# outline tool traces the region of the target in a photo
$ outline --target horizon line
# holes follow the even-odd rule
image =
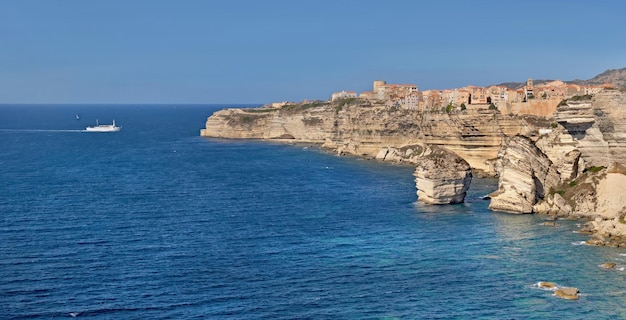
[[[221,105],[225,104],[232,105],[263,105],[267,103],[186,103],[166,102],[152,103],[146,102],[134,103],[130,103],[116,102],[112,103],[100,102],[78,103],[61,103],[55,102],[45,103],[37,102],[39,103],[17,102],[19,103],[4,102],[0,102],[0,106],[13,105],[64,105],[68,106],[85,105],[198,105]]]

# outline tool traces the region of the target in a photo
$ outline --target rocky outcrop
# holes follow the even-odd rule
[[[626,93],[616,90],[606,90],[593,96],[574,97],[559,105],[554,119],[560,124],[556,134],[545,136],[537,145],[546,146],[547,153],[559,155],[570,149],[580,151],[579,168],[573,168],[572,171],[578,170],[578,177],[573,176],[573,172],[560,171],[562,179],[570,178],[569,183],[562,184],[554,195],[549,196],[544,203],[539,204],[535,209],[539,212],[545,212],[565,216],[575,216],[586,217],[592,220],[584,229],[593,234],[587,243],[593,245],[626,246],[626,223],[623,219],[626,215],[626,150]],[[570,159],[563,162],[575,160],[573,154]],[[589,170],[583,174],[585,168]]]
[[[553,216],[569,216],[572,212],[572,208],[564,198],[558,193],[554,193],[548,195],[543,201],[533,206],[533,212],[547,214]]]
[[[554,291],[554,295],[559,298],[571,300],[575,300],[579,299],[579,290],[574,287],[562,287],[553,282],[541,281],[536,284],[537,287],[544,290]]]
[[[576,178],[582,171],[582,167],[580,159],[581,155],[581,151],[574,149],[567,153],[562,157],[555,162],[555,169],[559,174],[561,181],[570,181]]]
[[[622,166],[615,164],[609,168],[599,167],[591,167],[576,179],[562,183],[552,189],[543,201],[533,207],[534,212],[564,217],[586,218],[592,221],[587,223],[582,231],[593,235],[587,242],[590,245],[626,247],[626,169]]]
[[[463,202],[471,182],[472,177],[471,168],[467,162],[457,155],[450,151],[437,147],[433,147],[428,150],[427,154],[420,158],[416,166],[415,172],[418,201],[428,204],[451,204]]]
[[[590,219],[600,218],[612,220],[622,215],[626,215],[626,172],[625,168],[615,163],[611,168],[597,167],[590,167],[584,173],[574,180],[566,181],[554,187],[550,193],[546,196],[543,202],[537,204],[534,209],[535,212],[561,216],[567,216],[586,217]]]
[[[550,160],[530,139],[520,136],[516,136],[509,139],[499,155],[496,164],[496,170],[499,176],[498,190],[490,195],[492,201],[488,207],[492,210],[513,213],[532,213],[534,205],[546,195],[549,190],[560,183],[559,177]]]
[[[396,148],[384,147],[380,149],[375,158],[378,160],[383,161],[400,163],[404,162],[405,163],[417,164],[424,156],[426,151],[430,152],[431,149],[425,147],[421,145],[410,145],[400,148]]]
[[[541,281],[537,283],[537,285],[538,287],[544,289],[556,289],[557,287],[556,283],[552,282],[545,281]]]
[[[383,147],[376,155],[376,160],[415,164],[416,168],[414,173],[416,184],[418,201],[427,204],[447,204],[462,203],[471,183],[472,175],[472,171],[470,165],[463,159],[451,151],[441,147],[435,146],[411,145],[401,148],[393,148]]]
[[[587,166],[603,166],[607,167],[614,163],[626,164],[626,93],[615,90],[606,90],[593,96],[586,96],[574,97],[559,105],[555,114],[555,119],[564,129],[548,143],[554,148],[563,150],[578,149]]]
[[[615,227],[614,221],[624,201],[619,195],[607,196],[613,190],[626,189],[626,182],[612,174],[601,176],[591,173],[595,170],[608,167],[619,168],[626,160],[626,94],[616,90],[607,90],[593,96],[579,96],[571,98],[560,104],[555,115],[555,122],[549,128],[539,129],[539,135],[534,143],[530,138],[516,138],[510,139],[500,153],[495,166],[500,178],[499,189],[493,194],[490,208],[501,211],[524,213],[536,212],[559,216],[572,216],[601,217],[610,229]],[[591,229],[596,230],[605,230],[596,223]]]
[[[570,200],[573,205],[572,214],[581,216],[585,216],[593,220],[586,224],[586,230],[591,232],[594,236],[586,243],[594,245],[622,247],[626,247],[626,174],[623,172],[614,172],[608,169],[607,172],[596,175],[591,177],[587,177],[570,190],[565,190],[565,196],[576,201]]]

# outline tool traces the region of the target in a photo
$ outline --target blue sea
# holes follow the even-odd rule
[[[612,319],[626,318],[626,272],[608,271],[598,266],[606,261],[626,265],[626,250],[581,246],[587,236],[576,233],[577,221],[558,221],[558,228],[541,225],[545,217],[491,212],[482,197],[497,188],[497,179],[474,179],[465,204],[445,206],[418,205],[412,168],[350,157],[340,157],[311,146],[255,141],[209,139],[198,136],[208,116],[225,105],[0,105],[0,319],[92,318],[97,319]],[[579,301],[562,300],[535,285],[542,280],[580,289]],[[114,119],[123,129],[115,134],[82,132],[97,121],[108,124]]]

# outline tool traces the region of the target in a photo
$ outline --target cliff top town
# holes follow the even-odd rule
[[[593,84],[585,84],[567,83],[560,80],[542,81],[535,85],[533,79],[529,78],[524,85],[514,88],[504,85],[495,85],[483,87],[469,85],[461,88],[419,91],[416,84],[389,84],[382,80],[374,80],[372,91],[363,92],[359,94],[355,91],[348,91],[344,90],[332,93],[330,102],[342,99],[358,98],[373,102],[382,103],[389,107],[393,106],[409,110],[428,111],[436,111],[444,108],[459,110],[475,107],[493,106],[507,113],[549,116],[556,110],[556,106],[562,101],[574,96],[595,94],[606,88],[615,88],[614,84],[608,82],[599,85]],[[279,108],[292,103],[284,101],[270,104],[265,106]],[[509,83],[513,86],[518,83]]]
[[[529,81],[518,86],[506,85],[483,87],[469,86],[457,89],[419,91],[414,84],[390,84],[376,80],[371,91],[360,93],[344,91],[334,93],[328,101],[306,101],[299,103],[273,103],[260,108],[226,109],[216,112],[208,118],[201,135],[209,137],[270,140],[316,144],[341,155],[352,155],[385,161],[409,164],[416,167],[415,173],[418,201],[430,204],[462,203],[474,174],[498,177],[498,189],[490,195],[490,210],[512,213],[542,213],[553,217],[584,218],[591,219],[586,229],[594,234],[589,244],[626,247],[626,68],[606,72],[593,79],[569,84],[562,81]]]

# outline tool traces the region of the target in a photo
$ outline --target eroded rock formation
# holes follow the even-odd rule
[[[549,133],[539,138],[536,144],[555,164],[562,182],[557,186],[540,202],[533,207],[533,211],[558,216],[591,218],[584,231],[594,235],[587,243],[597,245],[626,246],[626,223],[623,219],[626,215],[626,165],[626,93],[615,90],[606,90],[593,96],[579,96],[560,104],[554,118],[559,125]]]
[[[433,147],[429,149],[427,154],[420,158],[416,166],[415,172],[418,201],[429,204],[451,204],[463,202],[471,182],[472,177],[471,168],[467,162],[457,155],[450,151],[439,147]]]
[[[606,90],[593,96],[574,97],[559,105],[553,119],[505,114],[486,108],[476,107],[460,112],[423,112],[396,108],[356,99],[348,102],[330,103],[319,102],[289,105],[276,109],[269,108],[251,109],[229,109],[218,111],[209,118],[201,135],[211,137],[268,139],[319,144],[338,153],[370,157],[385,161],[404,162],[418,165],[428,150],[423,146],[433,145],[446,148],[462,158],[473,168],[492,174],[498,174],[501,182],[498,190],[493,194],[490,209],[518,213],[540,212],[555,215],[598,216],[615,227],[607,228],[595,223],[594,230],[617,229],[616,218],[621,209],[605,209],[596,203],[606,189],[603,178],[590,178],[585,169],[618,166],[626,164],[626,93],[616,90]],[[607,173],[606,179],[621,186],[625,182],[612,180]],[[436,163],[422,164],[434,168]],[[580,190],[571,195],[569,190]],[[422,190],[430,188],[423,185]]]
[[[555,113],[555,120],[560,126],[554,128],[552,133],[544,136],[537,141],[537,145],[554,161],[569,152],[575,149],[579,151],[586,166],[603,166],[607,167],[614,163],[626,164],[626,93],[615,90],[606,90],[593,96],[581,96],[570,99],[560,104]]]
[[[516,136],[507,140],[506,145],[501,151],[496,162],[496,170],[499,176],[499,185],[498,190],[491,194],[491,201],[489,208],[493,210],[514,213],[532,213],[534,205],[545,196],[549,190],[560,183],[560,178],[551,161],[530,139],[520,136]]]

